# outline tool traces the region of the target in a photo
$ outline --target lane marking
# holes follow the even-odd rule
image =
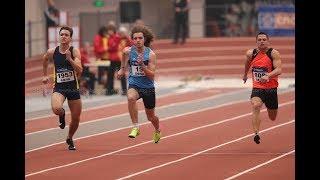
[[[71,163],[46,169],[28,174],[24,176],[27,177],[35,175],[61,168],[67,167],[85,162],[96,159],[100,158],[113,154],[126,150],[136,147],[144,145],[149,143],[153,143],[153,140],[149,140],[151,141],[147,141],[134,145],[130,146],[114,151],[97,156],[96,156],[78,161]],[[180,159],[163,164],[159,166],[156,166],[140,172],[132,174],[128,176],[124,177],[125,179],[133,176],[162,167],[173,163],[178,162],[183,160],[197,155],[222,146],[241,140],[245,138],[253,136],[253,134],[252,133],[235,140],[230,141],[226,143],[221,144],[212,148],[207,149],[185,157]],[[220,124],[231,121],[233,121],[246,116],[251,115],[251,113],[247,113],[241,115],[226,119],[213,123],[198,127],[183,131],[177,133],[162,137],[161,140],[165,139],[195,131],[202,129]],[[280,126],[292,123],[295,120],[292,120],[292,121],[280,124],[264,130],[260,131],[260,133],[273,129]],[[294,103],[294,101],[288,101],[290,102],[283,103],[278,106],[280,107]],[[264,109],[260,112],[262,112],[266,111],[266,109]]]
[[[265,162],[260,164],[256,166],[241,172],[237,174],[225,179],[226,180],[231,180],[236,178],[244,174],[256,169],[266,165],[274,161],[284,157],[291,154],[295,152],[295,150],[291,150],[293,151],[288,152],[277,157]]]

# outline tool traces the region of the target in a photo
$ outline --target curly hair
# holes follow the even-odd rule
[[[154,39],[154,35],[150,28],[149,28],[146,26],[140,25],[136,25],[136,27],[135,25],[131,31],[131,37],[133,40],[133,34],[141,32],[141,34],[142,32],[145,39],[144,44],[144,46],[149,47],[151,46],[151,43]]]

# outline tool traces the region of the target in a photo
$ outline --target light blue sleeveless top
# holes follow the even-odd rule
[[[144,47],[144,51],[142,57],[139,57],[138,54],[137,49],[135,46],[131,46],[131,49],[129,55],[129,62],[128,60],[129,68],[129,73],[128,84],[136,86],[140,88],[154,88],[154,81],[150,79],[146,76],[142,70],[142,67],[137,64],[137,59],[139,58],[143,58],[143,63],[147,66],[149,62],[149,56],[151,49],[148,47]]]

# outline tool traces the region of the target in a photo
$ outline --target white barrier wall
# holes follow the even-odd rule
[[[204,9],[205,4],[205,0],[191,0],[190,4],[189,19],[189,37],[192,38],[200,37],[204,37],[204,33],[205,15]]]

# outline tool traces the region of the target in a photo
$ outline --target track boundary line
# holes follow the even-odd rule
[[[129,149],[153,142],[153,140],[149,140],[151,141],[145,141],[141,143],[130,146],[125,147],[118,150],[107,153],[89,158],[59,166],[54,167],[35,172],[25,175],[25,177],[33,176],[34,175],[39,174],[57,169],[63,168],[82,163],[88,161],[104,157],[113,154]],[[162,140],[165,139],[195,131],[201,129],[221,124],[226,122],[233,121],[246,116],[251,115],[251,111],[250,113],[248,113],[229,118],[216,122],[201,126],[187,130],[172,134],[161,138]],[[287,101],[287,102],[280,104],[279,107],[282,107],[286,105],[292,104],[296,101]],[[214,146],[217,148],[227,144],[229,144],[233,142],[237,142],[234,140],[227,143],[220,144],[219,146]],[[252,132],[251,134],[245,136],[237,140],[238,141],[245,138],[252,136],[253,136]],[[199,154],[199,152],[192,155],[188,156],[187,157],[192,157],[198,154]],[[155,169],[155,167],[151,168],[149,168],[149,170],[143,172],[146,172]],[[266,107],[264,109],[260,111],[263,112],[267,111]],[[200,154],[204,152],[209,151],[209,150],[205,150],[200,152]],[[262,133],[266,131],[267,130],[263,130],[259,132]],[[274,129],[276,127],[280,125],[278,125],[277,126],[273,126]],[[186,157],[184,157],[180,159],[186,159]],[[172,163],[164,163],[168,165]],[[289,122],[294,122],[294,120],[293,120]],[[287,122],[283,124],[288,124],[288,122]],[[129,178],[129,176],[126,176],[126,178]],[[138,171],[139,175],[142,171],[141,171],[139,173]],[[135,174],[136,175],[138,175],[136,172]],[[130,175],[131,178],[133,176],[131,175]],[[209,149],[211,150],[212,148]]]
[[[173,103],[166,105],[162,106],[158,106],[157,109],[157,110],[165,108],[172,106],[184,105],[185,104],[193,103],[206,100],[214,99],[224,95],[228,95],[234,93],[242,92],[243,91],[248,91],[246,90],[237,90],[239,91],[235,91],[224,93],[216,94],[211,96],[198,99],[196,99],[189,101],[185,101],[177,103]],[[124,112],[126,113],[123,113],[107,117],[95,119],[79,123],[79,126],[85,124],[96,123],[94,122],[102,121],[114,118],[116,118],[128,115],[128,112]],[[56,129],[60,129],[57,127],[53,127],[55,128],[51,128],[38,131],[32,132],[25,134],[26,135],[30,135],[35,134],[52,130]],[[140,113],[144,111],[144,108],[143,110],[139,110],[138,113]],[[66,127],[69,127],[69,125],[66,125]]]
[[[104,105],[101,105],[84,109],[82,112],[82,113],[88,111],[104,108],[108,108],[108,107],[116,105],[125,104],[127,103],[126,99],[125,101],[116,102]],[[206,88],[208,89],[203,89],[194,91],[182,92],[176,92],[176,91],[165,94],[158,97],[157,98],[163,98],[174,95],[182,95],[191,92],[195,92],[211,90],[213,88]],[[45,118],[54,117],[57,115],[53,114],[49,114],[51,115],[42,116],[33,118],[26,119],[25,121],[31,121],[40,119]],[[233,92],[220,93],[220,94],[224,94],[229,95],[228,93],[237,92],[246,91],[242,89],[241,90],[231,91]],[[66,115],[69,115],[70,113],[70,111],[68,111],[67,110]],[[219,94],[215,94],[218,95],[220,95]],[[156,99],[158,100],[160,99]],[[49,108],[48,110],[50,110]]]
[[[161,164],[162,165],[155,166],[142,171],[137,172],[124,177],[119,178],[116,180],[122,180],[130,178],[134,176],[136,176],[153,170],[156,169],[169,165],[185,160],[203,153],[209,151],[213,150],[226,145],[242,140],[252,136],[254,135],[252,133],[241,137],[216,146],[198,152],[191,155],[180,158],[176,160]],[[274,126],[270,127],[259,132],[262,133],[263,133],[274,129],[279,127],[293,123],[296,120],[291,120],[291,121]]]
[[[266,165],[274,161],[284,157],[295,152],[295,148],[294,150],[290,151],[270,160],[260,164],[256,166],[241,172],[230,177],[225,179],[226,180],[230,180],[235,179],[235,178],[240,176],[251,171]]]

